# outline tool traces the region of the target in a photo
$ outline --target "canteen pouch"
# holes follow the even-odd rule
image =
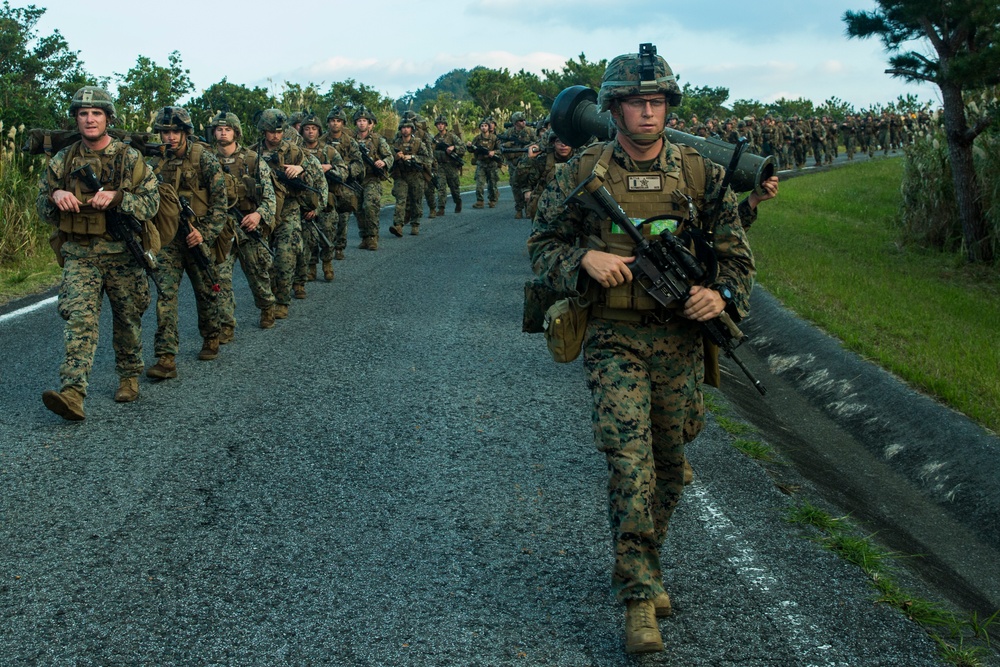
[[[576,298],[559,299],[546,311],[544,320],[545,336],[550,353],[556,363],[567,363],[573,361],[580,355],[589,317],[589,304]]]

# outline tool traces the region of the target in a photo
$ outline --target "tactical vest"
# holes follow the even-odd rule
[[[259,180],[259,171],[257,165],[258,157],[256,152],[248,148],[240,146],[232,155],[227,157],[217,151],[216,156],[223,169],[226,184],[227,200],[227,208],[235,207],[244,215],[255,212],[262,198]]]
[[[187,149],[183,157],[173,157],[160,160],[153,171],[161,176],[166,183],[172,184],[179,197],[186,197],[189,201],[192,209],[199,218],[208,214],[210,210],[209,191],[205,186],[201,177],[201,161],[202,155],[207,146],[203,142],[192,140],[189,136]]]
[[[421,140],[414,135],[407,140],[403,140],[400,136],[398,140],[393,142],[393,153],[401,152],[405,155],[410,155],[415,156],[419,153],[421,146]],[[400,160],[395,160],[393,166],[393,174],[397,177],[406,173],[414,167],[423,168],[423,165],[418,165],[415,163],[412,165],[404,165],[404,161]]]
[[[320,164],[332,164],[333,160],[331,153],[337,153],[338,156],[339,152],[333,145],[324,142],[321,137],[318,141],[316,148],[309,148],[304,144],[301,146],[302,150],[312,155],[318,160]],[[333,210],[336,206],[336,197],[333,187],[329,187],[326,211]]]
[[[581,154],[578,173],[584,178],[593,173],[604,185],[634,223],[658,215],[671,215],[674,219],[643,225],[641,230],[644,238],[651,239],[667,228],[674,234],[682,232],[690,216],[688,201],[689,196],[695,208],[695,223],[698,223],[697,211],[704,210],[706,178],[704,159],[695,149],[681,144],[668,144],[669,157],[682,168],[669,171],[629,172],[612,159],[614,141],[590,147]],[[617,319],[629,319],[628,315],[620,311],[651,311],[658,308],[658,304],[636,280],[611,288],[599,288],[595,300],[595,315]],[[607,252],[626,257],[632,256],[635,244],[627,234],[613,226],[610,220],[605,219],[600,222],[600,238]],[[661,153],[656,162],[664,160],[667,156]]]
[[[102,151],[85,150],[80,140],[70,146],[67,153],[60,188],[71,192],[84,204],[79,212],[59,212],[59,230],[70,234],[96,236],[105,236],[107,232],[105,212],[91,208],[88,204],[96,193],[87,189],[79,178],[72,174],[75,170],[89,164],[97,175],[102,184],[110,184],[111,191],[121,189],[126,181],[126,176],[123,172],[127,148],[119,146],[119,150],[112,152],[108,151],[117,139]],[[131,188],[141,183],[144,176],[145,165],[141,159],[137,159],[127,180]]]

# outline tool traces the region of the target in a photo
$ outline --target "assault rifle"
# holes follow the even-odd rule
[[[234,218],[237,227],[240,227],[248,237],[264,246],[273,256],[274,252],[264,239],[259,229],[249,230],[242,228],[241,223],[244,215],[235,204],[228,209],[228,213]],[[223,165],[224,173],[231,174],[231,170],[229,165]],[[254,201],[260,197],[251,197],[251,201],[256,204],[260,202]]]
[[[607,189],[597,180],[595,175],[591,175],[572,192],[563,204],[576,203],[609,218],[635,242],[635,261],[629,266],[636,274],[635,278],[648,294],[662,306],[670,306],[678,303],[683,304],[690,298],[690,288],[705,279],[706,271],[681,241],[668,230],[661,232],[657,238],[646,240],[638,227],[655,219],[648,219],[635,226]],[[753,375],[734,351],[747,338],[724,311],[719,317],[706,321],[698,322],[704,335],[737,364],[761,395],[766,394],[766,389]]]
[[[447,149],[452,146],[440,140],[435,142],[435,149],[444,153],[448,159],[455,163],[455,166],[464,166],[464,161],[462,155],[458,155],[455,151],[449,153]]]
[[[305,181],[300,178],[292,178],[287,175],[281,165],[280,160],[277,155],[272,154],[268,157],[263,159],[267,162],[277,167],[271,171],[277,178],[279,182],[285,185],[295,192],[309,191],[318,195],[322,195],[322,191],[309,185]]]
[[[325,178],[330,186],[342,185],[354,191],[359,197],[363,197],[363,186],[354,179],[352,178],[345,179],[334,173],[332,169],[325,172]]]
[[[211,292],[218,293],[221,289],[211,260],[204,247],[204,242],[192,247],[187,246],[187,238],[192,232],[191,222],[197,219],[197,216],[191,207],[188,199],[184,196],[179,196],[181,210],[180,214],[177,234],[181,240],[181,246],[191,257],[199,269],[208,280]]]
[[[105,211],[106,226],[109,233],[115,241],[121,242],[136,261],[153,282],[158,294],[162,294],[162,288],[156,274],[156,267],[155,258],[150,252],[144,252],[136,238],[142,231],[142,225],[135,217],[115,209]],[[71,173],[79,178],[88,189],[98,192],[104,189],[91,165],[87,164],[78,168]]]
[[[311,223],[315,232],[316,232],[318,238],[321,242],[325,248],[333,248],[333,245],[329,238],[326,236],[317,223],[315,215],[313,218],[308,220],[307,222]]]
[[[490,149],[476,144],[469,144],[468,149],[474,152],[475,156],[478,158],[489,158]],[[497,153],[502,153],[502,149],[494,151],[493,159],[501,160],[501,156]]]
[[[372,156],[367,145],[363,142],[359,140],[358,144],[360,152],[364,161],[370,170],[379,178],[384,180],[389,178],[388,171],[383,167],[381,168],[376,166],[376,161]]]

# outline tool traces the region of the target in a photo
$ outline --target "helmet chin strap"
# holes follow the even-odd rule
[[[626,128],[619,115],[612,114],[618,133],[622,134],[637,144],[651,144],[663,137],[663,133],[635,133],[631,132]]]

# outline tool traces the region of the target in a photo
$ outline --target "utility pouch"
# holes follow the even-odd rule
[[[567,363],[573,361],[580,355],[589,317],[589,303],[577,298],[567,298],[559,300],[549,307],[544,317],[545,337],[550,353],[555,361],[559,363]]]

